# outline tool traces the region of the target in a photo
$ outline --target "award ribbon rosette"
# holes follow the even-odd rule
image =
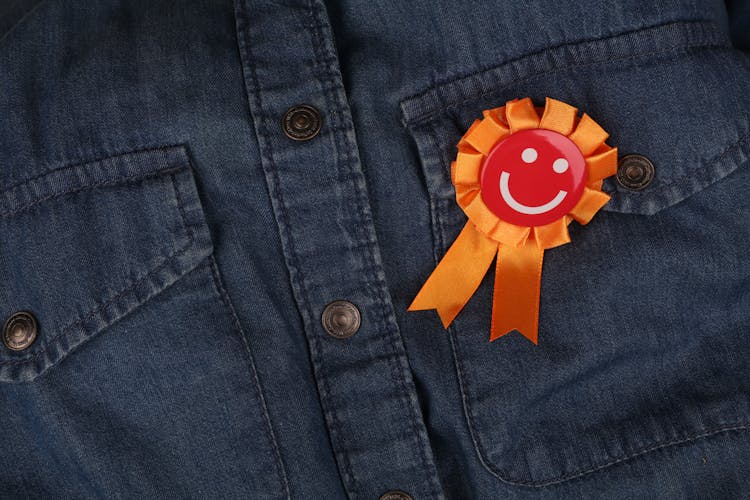
[[[611,198],[602,191],[602,179],[615,174],[617,166],[617,149],[606,145],[607,132],[586,114],[579,118],[577,108],[547,97],[545,108],[536,108],[530,98],[508,101],[505,106],[483,111],[483,118],[475,121],[458,143],[457,157],[451,165],[451,179],[455,189],[457,202],[468,218],[467,223],[409,306],[408,311],[436,309],[444,327],[448,327],[477,289],[492,263],[496,259],[490,334],[490,342],[515,329],[537,345],[541,277],[544,251],[570,242],[568,226],[573,220],[585,225]]]

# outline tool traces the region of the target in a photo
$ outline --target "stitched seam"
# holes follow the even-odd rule
[[[739,137],[737,141],[733,142],[714,158],[705,162],[701,161],[697,167],[691,168],[681,175],[672,179],[667,183],[660,184],[657,188],[645,191],[625,191],[616,187],[614,192],[619,194],[626,192],[628,196],[654,196],[674,187],[679,183],[685,179],[694,176],[695,172],[715,165],[719,163],[727,156],[739,148],[744,143],[750,142],[750,130]],[[492,95],[512,86],[543,75],[552,72],[565,71],[572,68],[572,67],[561,67],[548,71],[536,74],[525,79],[515,81],[503,87],[479,94],[456,105],[479,99],[483,96]],[[429,120],[413,123],[414,130],[426,126],[433,127],[435,122],[440,121],[441,115],[437,114],[430,117]],[[586,65],[605,65],[618,60],[615,59],[611,60],[604,60]],[[447,163],[441,159],[441,169],[446,170],[450,168]],[[715,48],[717,51],[723,47]],[[438,150],[443,149],[438,145]],[[432,141],[437,143],[436,138]],[[687,50],[692,47],[686,47]]]
[[[600,463],[592,465],[585,469],[547,479],[531,481],[516,480],[509,477],[507,472],[503,471],[490,460],[489,456],[476,433],[476,415],[467,389],[470,382],[468,373],[464,368],[459,342],[460,330],[457,321],[448,328],[453,329],[456,337],[451,339],[454,362],[459,379],[459,385],[469,432],[480,460],[487,470],[503,482],[512,485],[530,487],[544,487],[572,480],[627,461],[656,450],[688,442],[719,433],[736,430],[750,430],[750,422],[742,421],[713,428],[706,429],[696,434],[689,434],[673,440],[649,445],[635,450],[625,455]]]
[[[215,290],[222,300],[235,330],[241,339],[246,351],[248,358],[248,363],[256,394],[262,411],[265,433],[273,451],[276,462],[276,468],[280,470],[283,478],[284,492],[289,499],[291,497],[288,485],[288,481],[283,464],[283,459],[281,455],[273,427],[271,422],[270,415],[264,395],[264,390],[257,372],[257,369],[252,351],[228,292],[225,287],[221,278],[216,260],[213,255],[209,256],[211,272],[213,279]],[[281,468],[277,464],[282,464]]]
[[[311,0],[308,0],[308,13],[310,24],[311,39],[316,58],[313,65],[324,74],[328,71],[321,67],[319,59],[322,57],[319,36],[317,32],[317,21],[315,17],[314,7]],[[356,498],[359,487],[359,480],[357,479],[347,453],[341,452],[340,454],[346,470],[352,479],[352,496]],[[318,81],[323,91],[328,109],[337,111],[335,115],[329,114],[332,118],[339,115],[338,110],[330,95],[330,89],[322,82],[319,76]],[[345,434],[339,434],[337,429],[336,433],[339,437],[340,441],[349,449],[351,444]],[[332,133],[337,151],[338,153],[341,149],[338,134]],[[321,373],[321,377],[322,381],[326,387],[326,391],[330,393],[330,389],[328,388],[325,374]],[[334,409],[330,411],[332,423],[338,419],[333,418],[336,412]],[[348,151],[344,147],[344,152],[348,157]],[[316,338],[316,346],[318,345]]]
[[[107,187],[123,184],[133,183],[155,177],[159,177],[173,173],[183,167],[172,167],[170,168],[144,174],[137,174],[89,184],[65,191],[45,196],[27,204],[5,213],[0,213],[0,220],[11,217],[19,213],[30,209],[44,202],[58,198],[88,190],[92,190],[96,188]]]
[[[46,0],[40,0],[37,4],[27,11],[11,26],[0,36],[0,43],[2,43],[24,22],[32,16],[42,5],[46,3]]]
[[[108,307],[123,295],[127,293],[158,272],[167,265],[187,251],[191,247],[192,239],[186,245],[168,256],[149,272],[144,275],[131,285],[119,292],[113,297],[92,310],[84,316],[67,325],[57,334],[47,340],[45,346],[28,358],[17,360],[6,360],[0,361],[0,365],[10,365],[27,363],[33,360],[46,351],[54,341],[69,334],[73,328],[93,317],[104,308]]]
[[[459,85],[462,81],[474,80],[483,81],[489,79],[499,79],[496,75],[487,74],[493,70],[499,71],[503,68],[534,59],[559,49],[584,46],[588,44],[599,42],[605,42],[650,30],[659,29],[675,25],[714,25],[715,23],[707,21],[680,21],[622,33],[609,37],[596,38],[575,42],[568,42],[544,48],[532,53],[526,54],[498,65],[486,69],[473,72],[469,75],[448,80],[416,95],[402,99],[403,103],[425,99],[429,96],[433,96],[442,102],[443,98],[440,94],[442,88],[454,84]],[[471,95],[461,100],[450,103],[444,103],[440,110],[429,110],[409,119],[408,123],[415,124],[434,119],[447,109],[454,108],[487,95],[493,95],[508,87],[548,73],[563,70],[610,62],[614,62],[670,52],[676,49],[685,48],[705,48],[709,49],[714,47],[733,48],[726,41],[722,43],[714,40],[707,40],[703,42],[685,43],[678,43],[656,51],[645,51],[615,58],[602,57],[584,62],[572,63],[543,70],[518,80],[514,80],[507,85]]]
[[[258,136],[266,145],[259,144],[259,151],[262,159],[268,168],[263,167],[266,174],[272,176],[269,188],[272,205],[279,207],[274,212],[277,218],[277,224],[281,233],[282,241],[286,239],[289,249],[288,266],[290,270],[290,282],[293,282],[292,271],[296,273],[302,286],[299,286],[299,299],[309,318],[313,317],[309,299],[306,295],[304,284],[304,278],[296,254],[295,242],[289,229],[289,220],[285,209],[284,198],[280,189],[280,180],[272,157],[273,151],[271,136],[266,126],[266,121],[259,116],[256,123]],[[260,86],[255,68],[243,55],[243,49],[248,59],[252,61],[252,49],[246,39],[247,35],[240,25],[242,23],[249,25],[243,14],[244,10],[240,4],[241,0],[235,0],[236,26],[238,37],[238,50],[243,69],[243,80],[246,94],[253,99],[257,110],[264,112],[260,96]],[[287,498],[291,498],[286,480],[286,473],[278,470],[279,479],[283,489],[287,493]],[[315,348],[320,353],[320,349],[315,335],[311,334]],[[324,391],[331,392],[325,383],[321,381]],[[248,75],[253,85],[252,89],[248,86],[247,81]],[[276,463],[279,469],[283,469],[283,463]],[[251,109],[249,109],[251,121],[253,118]],[[331,419],[335,424],[335,418],[331,415]],[[304,318],[304,311],[299,312]],[[272,203],[275,197],[277,203]]]
[[[464,413],[471,438],[480,461],[487,470],[501,481],[510,485],[539,488],[569,481],[630,460],[659,449],[685,443],[705,437],[724,432],[736,430],[746,430],[750,429],[750,423],[740,422],[707,430],[703,432],[666,442],[653,444],[647,447],[635,450],[629,454],[601,463],[593,465],[588,468],[568,474],[542,480],[532,481],[523,481],[510,478],[505,471],[500,470],[489,458],[489,456],[476,433],[476,415],[467,388],[470,383],[470,377],[464,367],[458,338],[461,334],[458,322],[454,322],[449,328],[449,332],[453,332],[449,339],[452,349],[454,364],[458,378]]]
[[[193,225],[188,225],[183,206],[182,196],[177,184],[176,179],[176,175],[170,175],[172,187],[176,201],[177,201],[178,211],[183,228],[187,236],[189,241],[194,241],[194,232],[192,229]]]
[[[158,264],[145,274],[130,285],[120,291],[114,296],[71,323],[63,327],[59,333],[46,340],[45,345],[32,355],[24,359],[0,361],[0,365],[11,365],[29,363],[45,352],[56,340],[70,334],[73,328],[88,320],[107,307],[111,305],[121,297],[135,288],[165,267],[187,251],[192,245],[194,241],[192,232],[187,230],[183,220],[183,226],[188,234],[188,240],[186,244],[162,259],[156,261]]]
[[[434,252],[435,264],[437,267],[445,247],[444,228],[442,222],[446,216],[445,211],[441,208],[448,200],[438,197],[432,195],[432,190],[429,189],[429,181],[428,184],[428,193],[431,201],[437,213],[433,218],[433,232],[439,240],[440,252]],[[444,168],[444,162],[440,155],[441,148],[439,146],[437,132],[433,123],[428,123],[428,138],[432,144],[434,154],[438,162],[438,169],[443,175],[447,172]]]
[[[406,102],[420,100],[443,87],[467,80],[474,79],[481,79],[485,74],[527,58],[541,55],[549,51],[569,47],[576,47],[599,42],[606,42],[613,39],[622,38],[650,31],[661,30],[671,26],[714,25],[714,22],[703,19],[674,21],[645,27],[641,27],[605,36],[597,36],[571,41],[566,41],[528,53],[516,57],[500,64],[488,64],[466,73],[444,78],[438,81],[430,88],[408,96],[402,101]]]
[[[471,439],[480,462],[489,472],[504,482],[509,482],[486,460],[484,448],[479,442],[475,433],[473,406],[470,402],[466,385],[468,381],[467,373],[464,369],[458,341],[460,333],[459,321],[455,321],[447,328],[453,359],[461,396],[463,412]],[[445,253],[446,249],[445,228],[444,224],[445,216],[444,210],[440,209],[435,221],[438,228],[441,254]],[[437,145],[437,132],[431,123],[428,130],[433,143]],[[436,198],[436,206],[448,207],[449,199]],[[442,163],[438,150],[434,151],[437,155],[438,160]],[[436,254],[436,266],[441,256]]]
[[[384,323],[389,323],[386,305],[387,299],[384,293],[384,282],[377,277],[377,271],[382,270],[375,260],[373,245],[374,238],[369,238],[364,228],[359,224],[355,224],[355,228],[359,230],[360,236],[357,246],[367,249],[369,264],[363,268],[363,273],[376,275],[374,283],[368,279],[368,283],[375,286],[379,293],[379,297],[372,297],[375,302],[379,302],[379,307]],[[391,369],[391,374],[402,390],[399,395],[403,405],[410,410],[410,419],[415,441],[419,449],[424,466],[428,463],[423,444],[419,439],[419,432],[413,406],[405,395],[408,391],[401,371],[393,356],[387,356],[386,359]],[[355,194],[357,202],[355,206],[359,220],[367,220],[364,207],[363,194],[354,181],[356,174],[352,162],[353,157],[346,143],[346,139],[334,133],[337,148],[344,160],[343,163],[349,167],[349,180]],[[326,97],[328,105],[339,114],[337,107],[337,98],[334,93],[340,89],[338,85],[323,88],[330,93]],[[352,126],[342,125],[335,127],[329,127],[329,130],[353,132]],[[324,68],[322,74],[332,79],[338,78],[335,72],[330,68]],[[395,335],[390,335],[392,351],[393,355],[398,356]],[[431,484],[431,493],[435,494],[435,485]],[[336,58],[328,58],[335,62]],[[316,22],[320,26],[320,21]]]
[[[701,432],[685,435],[683,437],[660,443],[655,443],[635,450],[621,457],[613,458],[608,461],[593,465],[585,469],[556,477],[548,479],[534,481],[524,481],[511,479],[489,460],[489,456],[476,434],[476,417],[473,405],[467,389],[470,384],[470,377],[464,367],[462,360],[463,356],[459,346],[460,322],[453,322],[448,329],[451,348],[459,385],[464,413],[471,438],[480,461],[488,471],[503,482],[512,485],[537,488],[557,484],[578,478],[638,457],[648,453],[672,446],[690,442],[701,438],[729,431],[750,430],[750,422],[741,421],[713,428],[705,429]],[[437,232],[441,251],[445,251],[445,242],[443,221],[446,214],[439,208],[440,202],[444,202],[442,206],[448,206],[447,200],[440,198],[435,198],[435,205],[439,215],[433,219],[439,228]],[[428,136],[434,148],[437,144],[437,132],[431,123],[427,126]],[[436,264],[440,259],[436,254]],[[430,199],[434,198],[430,191]],[[436,149],[433,153],[440,151]]]
[[[711,167],[719,163],[727,156],[735,150],[741,147],[742,144],[750,142],[750,131],[749,131],[742,135],[741,135],[737,141],[732,143],[728,146],[718,155],[704,163],[701,160],[700,164],[704,169],[707,167]],[[641,196],[645,194],[652,195],[672,187],[688,177],[692,177],[699,167],[694,167],[678,177],[671,179],[669,183],[661,184],[656,190],[646,191],[627,191],[628,196]],[[625,192],[619,190],[617,192]]]
[[[468,392],[466,386],[468,382],[467,377],[467,373],[464,369],[462,358],[458,344],[458,336],[461,335],[458,322],[454,321],[449,327],[449,339],[453,356],[455,370],[457,375],[462,402],[464,416],[466,420],[468,430],[476,453],[482,465],[492,474],[504,482],[508,482],[506,478],[496,470],[494,466],[487,461],[485,452],[483,447],[479,442],[475,430],[473,406],[470,402]]]
[[[409,388],[401,370],[396,360],[399,356],[396,333],[398,333],[390,329],[390,345],[393,356],[389,357],[388,360],[391,367],[392,374],[399,384],[401,389],[400,396],[401,402],[407,407],[413,432],[413,438],[418,449],[422,463],[422,469],[425,473],[431,485],[433,495],[439,496],[434,481],[434,475],[428,466],[429,462],[425,450],[430,444],[422,441],[416,411],[412,402],[408,397]],[[379,307],[384,324],[388,325],[388,311],[386,305],[387,298],[384,289],[386,285],[378,276],[376,272],[374,274],[379,297]],[[368,245],[370,265],[375,270],[381,270],[374,260],[372,245]]]
[[[391,369],[392,375],[401,388],[400,397],[401,403],[408,411],[412,428],[414,441],[419,451],[423,469],[431,483],[434,479],[427,466],[428,462],[425,451],[426,443],[421,442],[415,409],[408,397],[408,387],[397,360],[399,355],[395,332],[389,327],[389,338],[393,356],[386,359]],[[344,164],[348,169],[348,179],[355,195],[355,206],[359,220],[368,221],[372,228],[372,219],[367,217],[365,206],[366,202],[364,194],[356,182],[358,172],[353,168],[356,160],[347,144],[347,138],[338,133],[334,133],[337,148],[342,155]],[[380,268],[375,257],[375,251],[368,235],[364,224],[354,224],[360,235],[360,241],[369,242],[366,246],[367,256],[371,267],[374,271],[368,281],[372,278],[378,295],[372,298],[378,303],[384,326],[389,324],[386,304],[388,300],[384,291],[385,284],[377,272]],[[337,92],[341,89],[337,86],[327,90],[327,97],[332,109],[338,109]],[[321,13],[319,9],[312,11],[313,21],[317,26],[319,36],[323,31],[323,23],[319,17]],[[322,68],[324,73],[333,81],[338,81],[338,76],[329,64]],[[316,50],[319,60],[324,48],[319,38]],[[347,124],[340,129],[354,132],[352,128]],[[436,495],[435,484],[431,484],[432,494]],[[315,9],[310,0],[311,10]],[[331,61],[336,61],[336,57],[331,57]]]
[[[626,455],[592,467],[585,470],[556,478],[542,481],[530,481],[524,482],[520,481],[506,480],[508,483],[521,486],[542,487],[556,484],[577,478],[597,471],[635,458],[660,449],[687,443],[722,433],[736,431],[744,431],[750,429],[750,422],[741,421],[735,423],[705,430],[699,433],[686,435],[682,437],[636,450]]]
[[[124,157],[137,156],[141,154],[162,151],[166,151],[172,149],[183,149],[183,144],[170,144],[172,145],[150,146],[146,146],[135,150],[131,150],[89,160],[81,161],[71,164],[59,161],[56,163],[63,163],[56,167],[33,176],[22,180],[3,188],[0,192],[0,196],[4,195],[5,193],[28,183],[58,172],[79,167],[92,166],[96,164]]]
[[[676,52],[687,52],[691,49],[716,50],[732,48],[724,44],[693,43],[688,44],[677,44],[655,51],[642,52],[615,58],[601,58],[579,63],[573,63],[563,66],[557,66],[533,73],[525,77],[510,81],[486,91],[473,93],[471,96],[455,102],[445,104],[437,111],[432,111],[412,119],[407,122],[412,125],[419,125],[427,121],[437,120],[449,109],[453,109],[489,96],[497,95],[511,87],[516,86],[546,75],[552,73],[593,66],[612,64],[652,56]],[[522,62],[523,59],[507,63]]]
[[[440,245],[441,252],[435,255],[436,260],[434,265],[437,265],[442,257],[447,251],[447,247],[444,222],[449,218],[448,209],[451,205],[455,206],[455,189],[452,196],[447,198],[433,196],[432,191],[428,189],[430,193],[430,198],[435,200],[434,203],[437,211],[436,220],[439,231]],[[450,168],[445,168],[445,164],[450,165],[450,160],[446,151],[442,151],[446,154],[441,154],[442,149],[439,145],[438,133],[433,122],[427,125],[428,129],[428,137],[434,149],[433,153],[438,163],[437,167],[443,176],[447,177],[448,182],[450,182]],[[468,220],[464,215],[461,223],[465,224]]]

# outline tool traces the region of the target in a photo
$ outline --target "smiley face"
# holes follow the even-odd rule
[[[531,227],[545,225],[565,216],[581,198],[585,186],[586,174],[585,160],[579,148],[567,137],[557,132],[544,129],[530,129],[517,132],[497,143],[489,153],[483,165],[480,182],[482,199],[487,207],[501,219],[512,224]]]

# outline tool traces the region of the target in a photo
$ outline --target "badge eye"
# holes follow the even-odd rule
[[[567,171],[569,167],[569,162],[564,158],[559,158],[553,162],[553,163],[552,167],[555,173],[561,174]]]
[[[521,157],[524,162],[529,164],[533,163],[537,160],[538,156],[538,152],[533,148],[527,148],[522,151]]]

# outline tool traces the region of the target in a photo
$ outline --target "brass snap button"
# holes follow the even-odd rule
[[[381,496],[379,500],[413,500],[413,498],[408,494],[402,491],[398,490],[392,490],[385,493]]]
[[[322,126],[322,115],[317,109],[309,105],[304,104],[291,107],[284,115],[282,122],[284,133],[293,140],[302,141],[310,140],[318,134]]]
[[[348,301],[339,300],[332,302],[326,306],[322,314],[322,324],[326,332],[333,337],[341,339],[353,336],[359,330],[361,323],[361,316],[359,310],[355,305]]]
[[[30,312],[24,311],[19,311],[7,318],[3,327],[3,342],[7,348],[16,351],[21,351],[26,349],[35,341],[38,331],[38,325],[36,319]]]
[[[636,154],[631,154],[623,156],[619,161],[617,173],[616,177],[619,184],[630,190],[641,190],[650,184],[654,177],[655,171],[654,165],[649,159],[644,156]]]

